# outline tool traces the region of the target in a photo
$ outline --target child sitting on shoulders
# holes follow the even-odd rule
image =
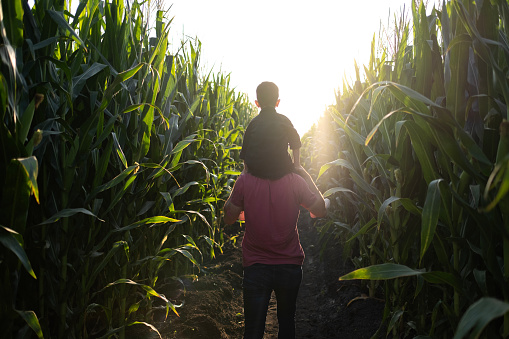
[[[244,170],[252,175],[263,179],[276,180],[290,173],[295,173],[301,176],[307,183],[312,192],[320,196],[322,196],[311,177],[300,164],[300,151],[301,143],[299,135],[289,119],[285,116],[276,112],[276,108],[280,103],[278,87],[273,82],[262,82],[256,89],[257,96],[256,105],[261,109],[259,114],[250,122],[245,132],[240,158],[244,160]],[[327,209],[330,204],[329,199],[324,199]],[[293,161],[288,152],[288,145],[292,151]]]
[[[295,168],[301,168],[299,159],[301,143],[300,136],[289,119],[285,116],[276,112],[276,108],[279,104],[279,88],[272,82],[262,82],[257,88],[256,92],[257,96],[256,105],[261,109],[259,113],[249,124],[245,132],[240,158],[244,160],[244,164],[250,174],[260,178],[274,180],[278,179],[291,172],[295,172]],[[288,152],[288,145],[293,152],[293,161]]]

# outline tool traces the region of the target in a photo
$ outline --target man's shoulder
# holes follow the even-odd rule
[[[287,175],[286,175],[288,182],[287,180],[287,185],[296,193],[302,194],[306,192],[310,192],[308,184],[304,178],[298,174],[293,172]]]
[[[307,185],[304,179],[296,173],[290,172],[279,179],[275,181],[280,184],[280,186],[286,189],[292,189],[292,190],[297,186],[304,184]]]
[[[303,184],[307,185],[306,181],[301,176],[296,173],[292,173],[294,172],[288,174],[290,180],[294,183],[305,183]]]
[[[251,174],[246,172],[243,172],[237,177],[236,182],[244,182],[249,183],[255,181],[257,178]]]
[[[253,183],[260,184],[263,182],[268,183],[272,182],[277,184],[280,183],[283,187],[286,185],[297,182],[304,179],[297,174],[293,173],[289,173],[280,178],[275,180],[266,178],[261,178],[254,175],[250,173],[244,172],[237,177],[237,181],[243,181],[247,183]]]

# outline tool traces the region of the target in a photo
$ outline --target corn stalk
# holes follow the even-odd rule
[[[473,330],[473,311],[483,313],[490,309],[497,310],[479,322],[474,332],[488,337],[498,335],[497,325],[492,320],[505,314],[503,333],[508,334],[507,297],[507,256],[506,173],[507,157],[505,126],[507,117],[507,83],[502,71],[508,65],[506,24],[507,3],[448,1],[428,15],[423,2],[412,3],[412,46],[407,38],[408,28],[397,19],[395,35],[401,43],[393,53],[384,47],[378,54],[372,53],[364,81],[358,78],[353,86],[346,85],[329,112],[337,124],[334,138],[341,141],[340,157],[322,165],[319,173],[338,207],[325,230],[350,244],[357,241],[360,252],[352,252],[353,261],[359,269],[339,279],[396,280],[385,284],[387,330],[398,336],[412,334],[442,337],[461,336]],[[325,133],[316,128],[308,145],[314,146]],[[340,212],[345,205],[355,211]],[[495,132],[501,126],[500,138]]]
[[[220,251],[223,244],[220,210],[238,171],[238,153],[242,132],[254,111],[246,96],[231,89],[228,76],[217,74],[200,75],[200,41],[183,41],[177,54],[168,55],[170,24],[160,10],[155,16],[155,26],[148,25],[141,3],[118,0],[81,2],[71,17],[66,10],[66,2],[59,0],[37,1],[31,10],[23,0],[2,3],[2,9],[11,15],[0,17],[0,24],[6,28],[1,47],[7,58],[2,58],[0,97],[1,112],[0,127],[0,174],[4,182],[0,189],[2,261],[2,327],[5,338],[14,337],[18,330],[34,330],[39,337],[129,337],[130,326],[149,325],[158,306],[163,305],[167,313],[178,312],[175,305],[157,290],[164,282],[182,275],[195,276],[200,272],[201,264]]]

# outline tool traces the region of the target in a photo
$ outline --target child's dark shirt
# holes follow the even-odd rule
[[[288,151],[288,144],[292,150],[301,148],[301,143],[299,135],[293,126],[290,120],[285,116],[276,112],[275,108],[263,108],[260,112],[249,124],[245,133],[240,158],[244,160],[247,165],[249,173],[260,178],[267,179],[276,180],[293,171],[293,163]]]

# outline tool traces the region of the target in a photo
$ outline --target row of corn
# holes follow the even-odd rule
[[[491,338],[509,336],[509,111],[509,84],[507,78],[509,67],[509,3],[505,1],[474,1],[453,0],[442,3],[438,8],[426,8],[422,1],[413,1],[390,21],[391,25],[378,40],[373,39],[370,63],[364,67],[365,77],[361,79],[359,66],[353,84],[346,83],[327,113],[304,137],[303,164],[316,175],[336,207],[328,221],[321,229],[324,246],[334,246],[333,239],[340,243],[358,269],[339,279],[365,279],[370,295],[385,297],[384,322],[377,335],[391,334],[395,337],[450,338],[476,337]]]
[[[200,68],[200,42],[182,42],[174,55],[168,54],[170,25],[161,10],[155,13],[155,26],[147,22],[145,2],[120,0],[106,1],[93,0],[80,2],[70,14],[70,0],[37,0],[31,9],[25,0],[2,1],[0,11],[0,290],[0,326],[3,338],[26,337],[36,334],[40,338],[125,337],[126,328],[145,327],[158,331],[151,323],[156,312],[178,312],[178,305],[158,291],[158,287],[198,273],[202,264],[221,250],[224,240],[220,210],[238,171],[238,151],[244,127],[255,111],[246,97],[230,89],[228,76],[210,73],[203,75]]]

